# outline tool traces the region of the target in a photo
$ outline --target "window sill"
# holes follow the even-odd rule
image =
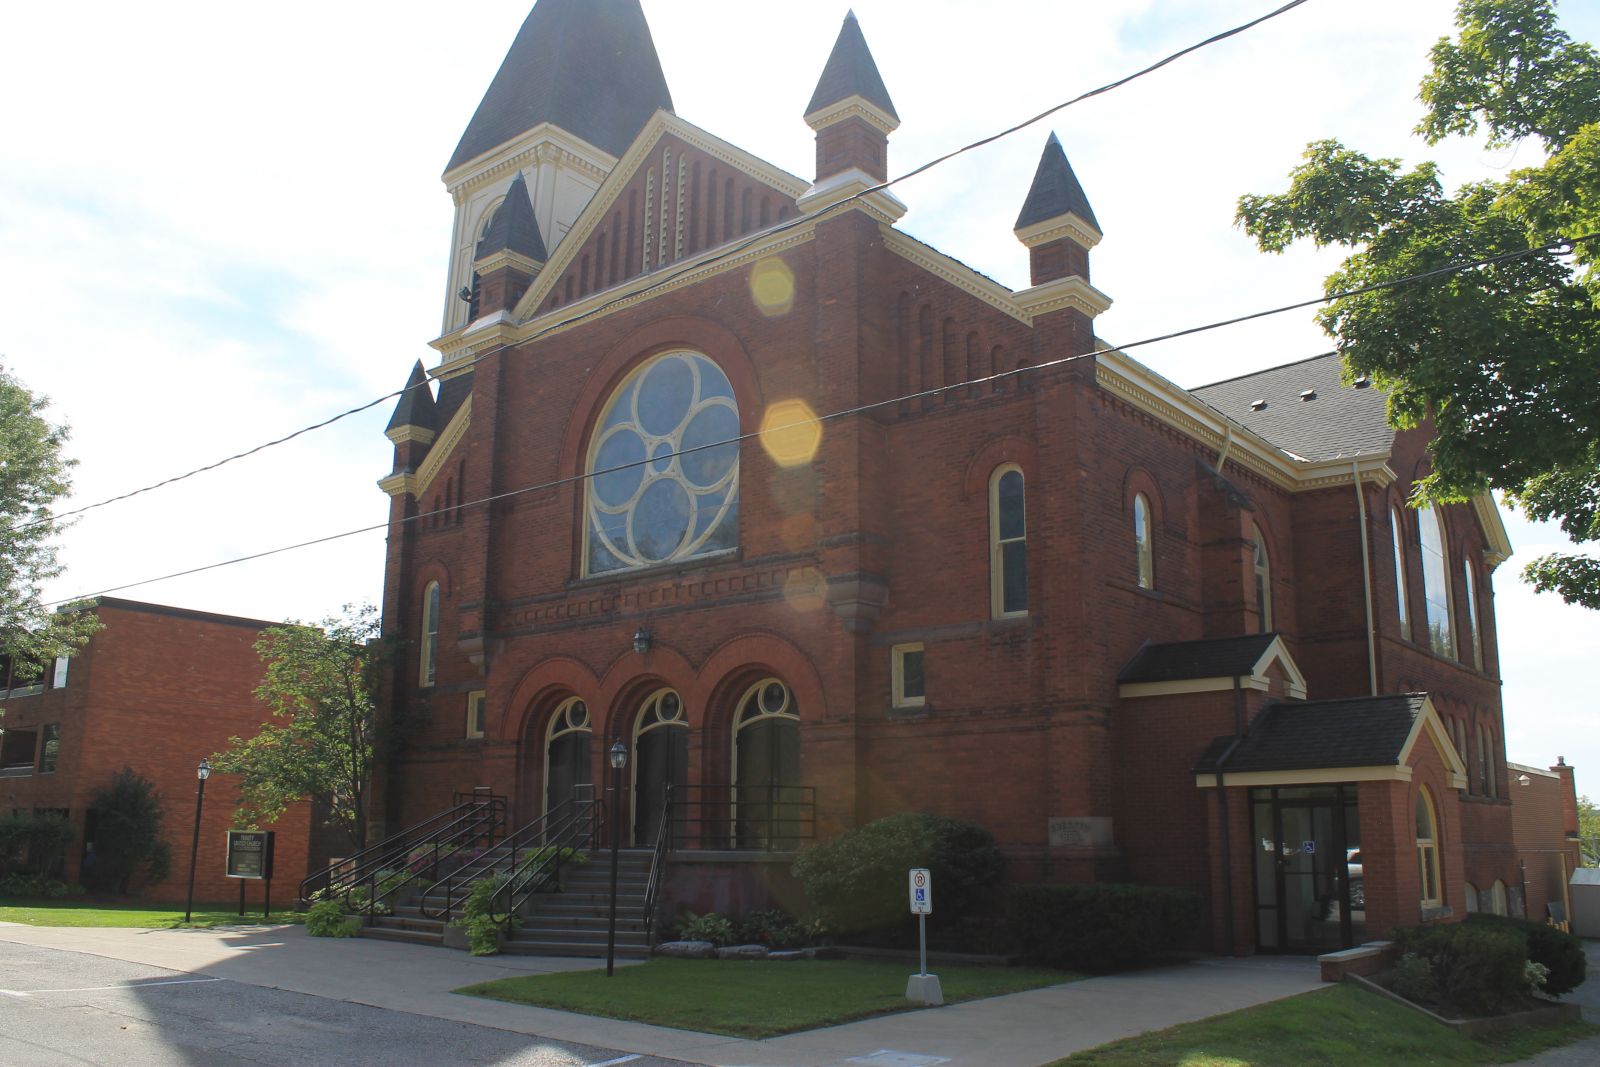
[[[0,767],[0,778],[11,778],[30,777],[35,773],[32,765],[27,766],[5,767]]]

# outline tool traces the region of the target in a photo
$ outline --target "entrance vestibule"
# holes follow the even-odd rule
[[[1356,785],[1348,784],[1251,789],[1252,839],[1258,950],[1271,952],[1312,953],[1352,947],[1366,939],[1365,880]]]

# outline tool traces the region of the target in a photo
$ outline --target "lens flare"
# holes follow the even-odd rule
[[[759,261],[752,267],[749,280],[752,297],[759,310],[768,318],[787,314],[794,304],[795,288],[793,274],[785,262],[779,257],[769,257]]]
[[[822,425],[815,413],[803,400],[791,399],[776,402],[768,408],[763,418],[759,435],[763,447],[775,462],[784,467],[794,467],[809,463],[816,456],[822,437]]]
[[[791,572],[786,579],[784,587],[784,597],[789,606],[798,611],[807,613],[817,611],[825,605],[826,597],[826,580],[816,568],[807,567]]]

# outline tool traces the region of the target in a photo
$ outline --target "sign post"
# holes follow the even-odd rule
[[[241,916],[243,912],[244,880],[260,880],[264,882],[264,919],[270,915],[270,884],[272,876],[275,836],[273,831],[248,831],[229,830],[227,834],[226,877],[240,879],[241,897]]]
[[[944,1003],[939,978],[927,972],[926,918],[932,911],[933,894],[931,872],[923,867],[909,870],[909,900],[910,912],[918,917],[919,927],[919,951],[920,971],[909,977],[905,996],[909,1000],[918,1001],[926,1005],[940,1005]]]

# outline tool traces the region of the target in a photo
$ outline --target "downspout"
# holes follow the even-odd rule
[[[1363,587],[1366,616],[1370,695],[1378,696],[1378,686],[1376,662],[1376,642],[1367,515],[1360,479],[1358,462],[1352,459],[1352,477],[1357,499],[1360,522]]]
[[[1234,699],[1235,735],[1233,741],[1218,759],[1215,773],[1221,821],[1221,839],[1224,910],[1224,936],[1227,954],[1232,955],[1235,951],[1235,934],[1230,824],[1224,773],[1224,766],[1243,739],[1243,695],[1239,676],[1233,679]]]
[[[1228,457],[1231,447],[1234,442],[1231,424],[1224,425],[1225,437],[1223,447],[1219,453],[1216,468],[1217,473],[1221,474]]]

